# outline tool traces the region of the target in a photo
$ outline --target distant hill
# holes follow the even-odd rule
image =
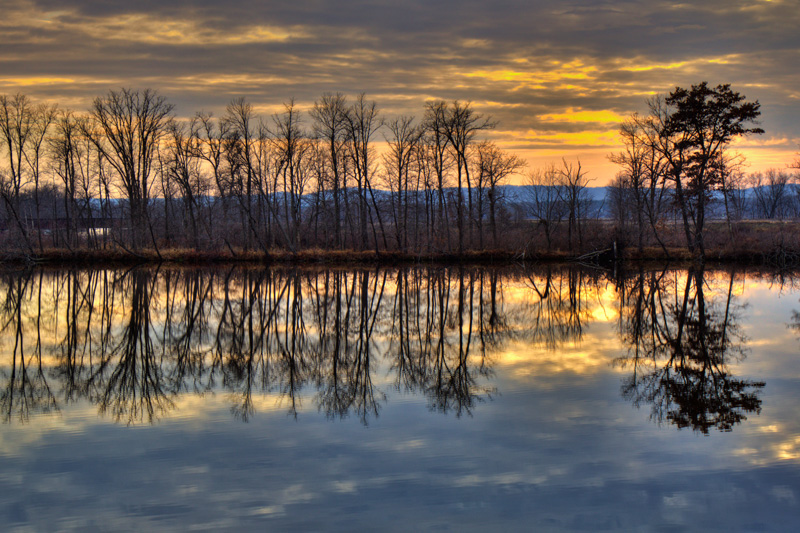
[[[587,187],[583,190],[590,200],[590,216],[597,216],[601,218],[607,218],[611,217],[610,208],[610,203],[607,198],[610,187]],[[514,204],[523,204],[529,201],[529,186],[521,185],[505,185],[500,187],[507,202]],[[711,218],[724,218],[724,197],[720,191],[714,191],[711,196],[712,200],[708,207],[707,216]],[[800,209],[800,185],[787,185],[786,195],[783,201],[788,202],[790,213]],[[755,216],[756,188],[746,188],[743,192],[745,200],[747,217]]]

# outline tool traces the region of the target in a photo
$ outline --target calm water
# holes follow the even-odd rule
[[[788,531],[800,523],[800,298],[795,280],[757,272],[658,270],[612,273],[557,269],[262,270],[254,269],[174,269],[5,271],[0,274],[0,515],[5,530],[72,530],[525,530]]]

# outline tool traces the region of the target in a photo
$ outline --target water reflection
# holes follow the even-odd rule
[[[596,294],[601,283],[600,271],[585,271],[574,268],[554,271],[553,268],[547,268],[542,272],[530,272],[527,276],[528,285],[532,290],[533,297],[530,312],[532,320],[529,342],[543,345],[552,350],[567,342],[579,341],[583,338],[584,324],[591,318],[591,312],[587,301],[591,294]]]
[[[622,395],[638,406],[646,404],[651,406],[651,417],[659,423],[667,421],[681,428],[688,427],[707,434],[713,427],[727,432],[747,418],[747,413],[761,413],[760,393],[765,383],[738,379],[729,370],[729,363],[742,361],[746,354],[746,339],[741,330],[740,317],[743,307],[734,294],[735,274],[730,272],[726,291],[706,295],[705,270],[692,269],[685,273],[667,272],[641,272],[622,281],[619,290],[621,301],[620,328],[623,341],[628,347],[628,354],[616,362],[631,372],[622,385]]]
[[[643,271],[611,280],[604,272],[551,267],[533,271],[460,267],[340,270],[190,269],[149,269],[4,272],[1,277],[0,372],[4,421],[27,421],[32,414],[53,411],[68,403],[87,399],[104,415],[123,424],[152,423],[175,409],[180,394],[224,394],[235,417],[245,421],[254,415],[260,394],[272,394],[291,416],[297,416],[305,400],[331,420],[353,416],[366,424],[380,415],[390,392],[424,395],[430,410],[459,416],[472,414],[476,405],[496,395],[496,363],[510,343],[556,353],[567,344],[579,344],[598,314],[618,316],[623,355],[614,362],[626,372],[621,394],[636,406],[649,405],[654,420],[707,433],[712,428],[728,430],[762,408],[759,394],[765,383],[737,379],[729,365],[746,357],[746,341],[740,327],[742,308],[734,293],[735,277],[731,272],[726,291],[706,291],[705,271]],[[603,299],[610,286],[619,299],[616,305]]]

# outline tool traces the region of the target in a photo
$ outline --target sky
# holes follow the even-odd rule
[[[787,167],[800,149],[800,0],[708,0],[700,2],[641,1],[441,0],[372,0],[328,2],[321,0],[264,1],[156,0],[4,0],[0,20],[0,94],[21,93],[77,110],[86,110],[94,98],[121,87],[154,88],[168,98],[181,118],[202,110],[220,114],[231,99],[243,96],[266,118],[291,99],[304,110],[325,92],[364,93],[376,102],[386,119],[401,115],[422,116],[425,101],[440,99],[470,101],[477,111],[499,122],[488,137],[527,160],[531,169],[550,162],[579,159],[595,185],[605,185],[617,172],[607,155],[621,149],[617,132],[620,122],[634,112],[646,113],[648,97],[706,81],[712,85],[730,83],[733,89],[762,104],[761,126],[767,133],[737,142],[735,148],[747,157],[750,171]]]

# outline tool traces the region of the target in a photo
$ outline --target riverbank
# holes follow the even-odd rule
[[[463,252],[408,253],[397,251],[322,250],[312,249],[295,252],[276,250],[267,252],[250,250],[200,250],[174,248],[162,250],[146,249],[134,252],[120,248],[95,250],[73,250],[58,248],[45,248],[32,254],[18,251],[7,251],[0,255],[0,263],[15,265],[41,265],[116,266],[164,263],[182,265],[244,264],[283,265],[337,265],[460,264],[476,264],[499,265],[517,263],[570,262],[609,265],[616,262],[631,264],[656,262],[687,263],[695,262],[692,256],[685,248],[673,247],[616,248],[612,246],[581,253],[572,253],[561,250],[529,250],[525,252],[506,250],[471,250]],[[706,262],[788,267],[800,266],[800,251],[777,246],[767,249],[748,249],[725,247],[708,249],[706,255]]]
[[[196,250],[179,248],[162,250],[147,249],[134,252],[122,249],[90,250],[72,250],[53,248],[46,248],[36,253],[6,252],[0,256],[0,262],[12,264],[97,265],[118,265],[152,263],[165,263],[194,265],[217,264],[326,264],[337,265],[431,263],[442,263],[446,264],[467,263],[505,264],[520,260],[520,253],[502,250],[468,251],[461,253],[433,253],[421,254],[398,252],[384,252],[349,250],[330,250],[312,249],[293,252],[282,250],[272,250],[268,252],[252,250]],[[554,255],[553,258],[568,259],[569,255]]]

